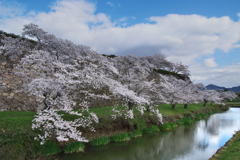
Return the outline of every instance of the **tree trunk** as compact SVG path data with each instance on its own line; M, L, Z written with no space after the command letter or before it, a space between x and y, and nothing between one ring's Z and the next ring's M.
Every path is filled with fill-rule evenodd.
M204 99L204 103L203 106L205 107L208 101Z
M56 55L58 61L59 59L59 54L57 50Z
M151 106L147 105L147 112L150 112L150 107Z
M172 104L172 109L175 109L176 105L177 104Z
M134 103L130 102L128 102L128 109L131 110L133 109Z
M188 108L188 104L184 104L184 108Z

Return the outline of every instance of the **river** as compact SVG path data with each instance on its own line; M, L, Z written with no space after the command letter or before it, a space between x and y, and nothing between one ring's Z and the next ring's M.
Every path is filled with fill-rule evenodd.
M193 122L190 126L180 126L170 132L163 133L159 132L151 134L146 134L140 138L134 139L128 142L111 143L105 146L101 146L97 147L87 146L84 153L72 154L63 154L59 155L58 159L65 160L207 160L221 147L232 137L236 130L240 130L240 108L230 108L229 110L223 113L218 113L211 116L205 119L198 121Z

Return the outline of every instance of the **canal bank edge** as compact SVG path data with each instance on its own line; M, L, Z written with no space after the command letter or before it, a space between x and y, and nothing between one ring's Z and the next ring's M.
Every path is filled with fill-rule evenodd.
M87 130L83 133L85 137L91 141L92 140L103 137L110 137L114 135L120 134L132 131L137 129L133 127L137 124L132 124L126 121L123 121L124 125L121 125L119 122L116 127L116 125L114 125L112 121L108 121L108 122L107 126L101 126L101 128L97 128L95 129L99 131L97 132L92 132L88 130ZM229 108L229 106L225 105L212 105L214 106L204 107L198 110L193 110L189 109L189 112L185 113L179 113L165 116L164 114L163 117L163 123L175 123L185 117L188 117L195 118L196 115L201 114L212 114L214 113L227 111ZM151 117L149 122L143 122L147 124L146 128L147 127L149 127L153 125L157 125L156 122L158 120L151 119ZM140 129L141 128L136 128L138 129Z
M224 146L217 150L217 151L209 160L236 160L240 158L240 130L238 131L236 131L236 132L231 139L226 142ZM227 159L226 158L227 156Z
M213 105L215 106L205 108L204 106L203 108L198 110L193 110L189 112L191 113L177 114L167 116L163 116L163 122L166 123L176 123L176 121L183 118L184 117L189 117L194 118L195 116L195 115L203 113L206 114L208 114L212 112L223 112L228 110L229 108L229 106L227 105Z
M23 159L27 158L25 156L33 158L40 158L47 157L53 155L55 155L62 151L63 147L62 149L58 148L61 146L56 146L54 151L52 145L57 145L54 143L55 144L50 143L45 146L44 154L42 154L36 150L38 146L34 146L35 144L30 140L32 136L33 132L29 132L30 135L26 135L26 134L21 132L21 134L17 134L14 136L14 140L18 140L19 137L20 139L19 143L16 143L19 141L14 141L14 144L19 144L17 145L8 145L11 144L11 141L6 142L6 145L1 147L4 147L4 150L1 152L3 155L0 154L0 159L4 157L17 157L17 159ZM184 113L179 113L166 116L163 116L164 122L165 123L176 123L176 121L183 118L184 117L195 117L195 115L202 113L210 113L212 114L218 112L222 112L228 110L228 106L212 105L214 106L204 107L198 110L191 110L189 106L189 111ZM95 135L91 135L87 133L86 134L91 137L87 137L91 140L90 141L96 138L98 138L102 137L107 134L107 138L117 134L121 134L125 132L129 132L129 127L125 128L121 128L125 126L121 125L118 125L118 127L114 129L113 128L109 129L107 128L110 126L103 126L100 127L104 127L104 133L101 134L97 132L90 133L95 133ZM149 127L155 124L151 123L146 127ZM10 150L14 152L12 153L7 151ZM49 152L49 147L51 148L51 152ZM150 121L152 122L153 119L150 119ZM105 122L109 122L111 121L107 121ZM25 145L27 145L27 149L26 147ZM21 154L19 153L17 152L21 152ZM110 124L107 125L111 125L111 122ZM71 145L71 143L68 144Z

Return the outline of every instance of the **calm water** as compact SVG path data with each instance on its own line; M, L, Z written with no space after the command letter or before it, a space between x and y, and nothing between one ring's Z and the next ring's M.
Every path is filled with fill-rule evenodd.
M143 137L132 140L130 142L118 143L111 143L108 145L99 147L95 147L87 146L84 153L76 154L59 155L58 159L65 160L207 160L221 147L232 137L236 130L240 130L240 108L231 108L227 112L215 114L211 116L207 119L198 121L193 123L189 126L181 126L177 128L173 131L166 133L157 133L144 135Z

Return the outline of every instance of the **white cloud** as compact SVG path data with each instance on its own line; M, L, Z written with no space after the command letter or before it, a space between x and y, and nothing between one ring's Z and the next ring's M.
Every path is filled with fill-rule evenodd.
M236 14L238 15L237 16L240 18L240 12Z
M211 84L215 84L219 86L229 87L238 86L240 85L239 83L240 77L240 64L236 64L214 68L209 68L204 65L204 63L202 64L197 63L199 64L194 64L190 65L190 69L192 74L191 79L195 82L200 82L206 85Z
M20 3L19 3L16 1L6 0L2 0L4 1L0 1L0 17L5 17L9 18L21 15L26 11L25 6Z
M218 66L218 65L214 60L214 58L209 58L204 60L204 64L206 67L213 68Z
M136 17L130 16L128 17L123 17L119 19L114 22L116 28L117 27L125 27L125 28L130 24L128 23L136 19Z
M115 7L114 3L109 1L106 3L106 4L112 7Z
M165 54L169 60L181 62L188 64L192 67L191 63L196 63L196 59L208 55L212 55L218 49L227 52L233 48L239 48L240 34L240 21L236 22L227 17L216 18L216 17L209 18L198 15L185 15L171 14L160 17L149 17L149 23L141 23L130 26L126 26L130 17L121 18L121 25L117 25L117 22L111 21L109 16L103 13L96 13L96 4L91 3L83 0L61 0L54 4L49 12L44 12L36 13L32 11L26 14L22 12L16 13L11 9L12 17L5 17L0 20L0 28L5 31L21 34L23 25L31 22L37 24L46 31L61 38L68 39L76 43L90 46L94 49L101 53L121 55L131 54L140 56L161 53ZM217 67L217 65L214 61L214 59L205 59L205 67ZM198 72L194 75L198 79L205 79L210 80L209 76L203 77L194 67L190 70ZM219 76L221 72L213 68L208 71L205 71L208 76L210 72L216 72ZM109 0L108 5L114 5ZM209 75L213 78L217 76Z
M204 55L213 54L217 48L226 51L226 52L235 47L240 47L236 44L240 39L240 22L234 22L229 17L215 18L208 18L198 15L184 15L172 14L161 17L152 17L148 18L155 24L149 23L142 23L127 27L117 27L114 22L111 22L110 17L103 13L96 13L96 5L82 0L64 0L62 1L57 1L48 13L43 12L39 13L34 16L23 16L10 19L2 19L1 28L10 28L14 31L19 31L26 22L31 22L36 23L45 30L54 34L62 38L66 38L72 40L76 43L85 44L97 49L101 53L122 55L120 54L133 54L138 55L155 54L160 52L167 55L171 60L189 63L193 60ZM126 21L127 17L120 20L122 21Z

